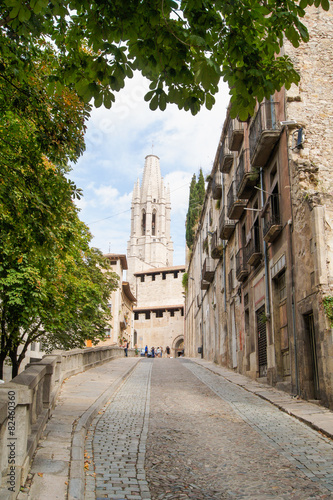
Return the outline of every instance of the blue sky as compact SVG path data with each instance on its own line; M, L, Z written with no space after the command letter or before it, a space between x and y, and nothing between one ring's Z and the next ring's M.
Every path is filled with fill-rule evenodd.
M94 237L91 245L99 248L105 253L126 253L130 230L130 211L133 186L139 177L141 183L145 157L149 154L156 154L160 159L161 174L166 184L170 184L171 198L171 234L174 245L174 265L185 264L185 220L188 203L189 186L193 173L197 174L202 167L205 176L211 171L229 99L227 87L223 85L217 98L217 102L212 111L204 110L194 117L189 112L181 111L175 106L171 106L164 111L151 111L144 99L149 84L140 75L136 75L116 97L116 102L110 111L102 107L92 111L86 134L86 151L73 168L70 177L83 190L84 196L78 203L80 210L80 217L89 227Z

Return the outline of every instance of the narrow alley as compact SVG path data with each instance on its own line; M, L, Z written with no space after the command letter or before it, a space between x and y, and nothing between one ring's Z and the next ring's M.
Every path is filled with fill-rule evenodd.
M196 499L320 499L333 498L333 440L283 411L268 401L213 371L215 365L187 359L141 359L136 362L132 357L132 369L110 396L106 405L95 412L84 443L84 461L81 472L84 487L81 491L74 479L70 479L68 492L57 493L56 480L47 498L77 498L81 500L115 499ZM19 495L19 499L45 498L46 477L50 469L50 463L44 470L41 456L32 466L30 478L31 486ZM333 416L326 409L304 402L305 413L318 412L318 420ZM272 398L284 400L283 394L269 387ZM103 365L105 384L105 375L113 363ZM57 482L66 481L62 472ZM48 438L48 432L41 450L45 449ZM53 479L58 474L54 468ZM68 380L77 379L78 375Z

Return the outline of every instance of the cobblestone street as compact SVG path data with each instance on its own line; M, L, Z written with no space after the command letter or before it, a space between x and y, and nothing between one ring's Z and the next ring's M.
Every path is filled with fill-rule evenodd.
M118 499L230 499L310 499L333 498L333 445L332 441L260 398L202 367L186 359L143 359L110 400L94 419L86 439L86 483L85 500L93 500L101 498Z

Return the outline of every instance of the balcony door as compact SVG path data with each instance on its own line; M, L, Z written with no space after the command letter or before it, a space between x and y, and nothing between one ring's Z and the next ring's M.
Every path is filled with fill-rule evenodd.
M259 377L267 377L267 338L266 327L265 310L265 306L263 306L256 312L257 326L258 353Z

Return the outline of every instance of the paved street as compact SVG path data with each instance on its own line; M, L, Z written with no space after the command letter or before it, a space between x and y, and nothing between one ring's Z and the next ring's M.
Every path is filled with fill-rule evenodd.
M108 499L224 499L316 499L333 498L333 441L285 413L265 400L190 360L189 359L142 359L105 405L95 417L88 431L85 454L85 471L86 477L85 500Z

